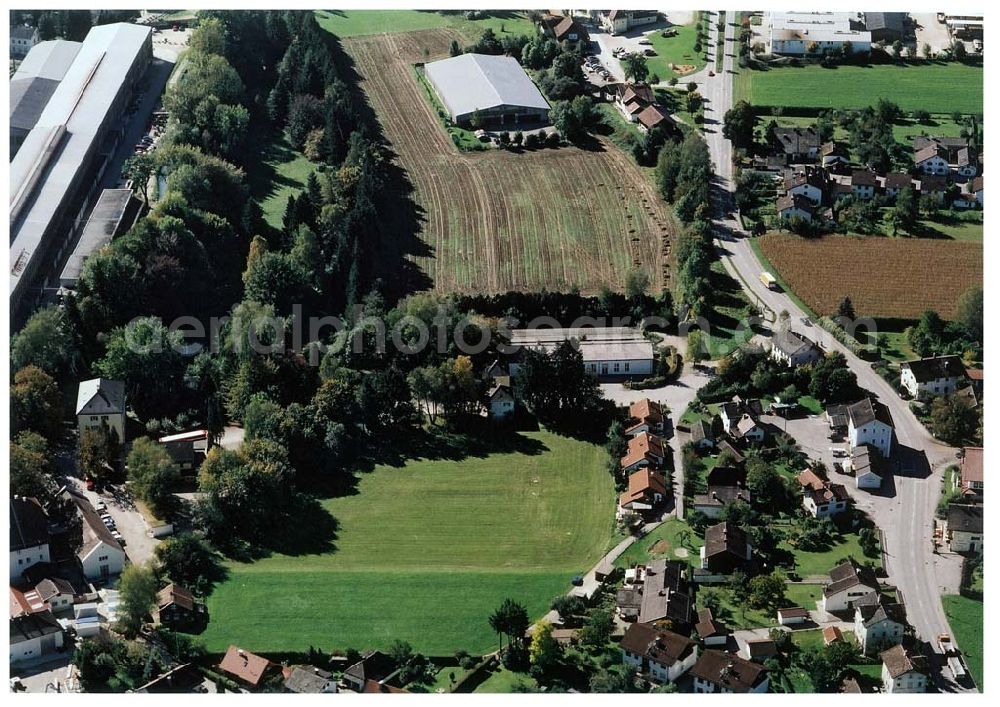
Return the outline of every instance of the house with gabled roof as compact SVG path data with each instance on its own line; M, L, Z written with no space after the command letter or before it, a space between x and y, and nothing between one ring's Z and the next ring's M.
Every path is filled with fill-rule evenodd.
M72 608L76 594L75 590L70 582L57 577L43 579L36 584L33 591L38 600L54 612L60 612Z
M505 419L514 412L515 406L515 400L512 389L508 385L496 384L488 392L486 397L490 419L497 421Z
M179 584L171 583L164 587L158 592L154 609L152 613L156 623L165 625L186 624L197 622L203 618L205 610L204 604L197 600L189 590Z
M823 167L831 167L838 164L848 164L850 160L849 152L846 146L841 142L830 141L823 144L820 149L821 163Z
M26 599L24 594L15 588L10 586L9 625L9 655L11 664L37 659L63 649L64 630L47 606L34 606Z
M913 157L914 167L926 175L930 175L947 176L950 172L947 151L941 146L935 143L915 150Z
M823 201L827 189L828 183L825 172L821 169L808 167L804 170L791 170L784 176L784 187L786 195L806 197L812 206L819 206Z
M767 693L769 686L769 678L767 670L762 666L736 655L713 649L704 650L690 672L693 677L693 692L698 693Z
M259 688L268 676L279 672L280 666L263 657L257 655L231 644L218 667L221 672L241 684L252 689Z
M367 692L366 687L369 682L379 685L396 670L395 663L389 655L377 650L371 650L364 654L360 660L346 669L341 676L342 683L349 689L357 693Z
M622 469L626 473L630 473L639 469L650 467L657 469L662 468L666 457L665 444L659 436L645 432L641 432L628 440L627 452L620 460Z
M966 367L958 355L928 357L900 363L900 384L916 399L933 396L950 395L966 383Z
M699 419L691 425L690 434L690 440L693 445L700 449L712 449L716 444L716 436L713 429L713 426L710 421L703 419Z
M650 680L662 684L673 683L690 670L697 660L698 648L695 641L672 631L660 630L651 624L639 622L629 625L620 643L623 664L648 675Z
M336 680L331 673L313 666L291 666L282 670L284 690L288 693L299 694L332 694L338 692Z
M921 694L927 691L927 668L925 659L914 651L906 648L902 645L896 645L880 653L883 665L882 670L882 679L885 691L890 694Z
M857 199L864 200L871 200L875 195L879 184L876 173L870 170L853 170L850 177L853 196Z
M957 488L966 500L982 502L984 493L984 478L983 447L967 447L963 449Z
M828 480L822 479L811 469L806 469L797 476L797 480L803 492L803 506L814 518L821 518L836 515L847 510L851 498L843 485L832 483Z
M718 575L727 575L737 570L744 570L750 565L752 557L752 546L746 533L735 524L727 521L710 527L705 532L705 545L700 549L701 563L702 569Z
M771 358L784 365L794 368L816 362L823 357L823 353L816 343L806 337L786 328L780 328L772 333L770 353Z
M709 486L705 494L697 494L693 497L692 508L702 513L710 519L718 519L726 505L737 502L751 503L751 494L749 490L741 486Z
M772 131L772 148L778 154L784 155L787 161L791 163L814 160L818 157L822 141L819 133L814 126L797 126L791 127L775 126Z
M785 193L777 198L775 204L775 208L778 218L783 220L800 219L804 221L811 222L813 217L813 209L814 205L809 198L802 194L792 193Z
M824 611L831 612L839 612L853 610L855 601L868 594L879 590L879 583L873 570L869 567L858 563L849 558L829 571L830 583L824 586L821 606Z
M865 655L869 655L893 645L897 645L903 641L907 624L905 606L877 592L872 592L854 601L854 631L859 646Z
M903 188L909 187L913 187L913 178L910 174L902 172L890 172L880 179L884 193L891 198L895 198Z
M123 382L102 378L97 378L81 382L79 386L76 407L76 413L80 435L88 429L105 428L115 431L120 442L125 442L125 390Z
M121 573L127 561L127 557L122 547L111 531L104 523L88 499L67 490L66 493L76 505L82 520L82 544L77 554L84 576L91 581L109 582L110 578Z
M711 610L707 608L703 608L698 611L698 621L694 628L696 633L706 647L711 646L726 646L728 642L729 632L726 626L721 622L715 619Z
M49 527L48 517L37 499L14 495L9 501L10 545L10 570L9 577L13 580L19 579L28 568L37 564L50 562Z
M983 549L983 506L977 505L949 504L942 526L942 535L951 552L960 553L974 553Z
M644 514L654 510L666 499L668 493L664 476L658 471L645 466L629 476L627 489L619 495L618 512L619 518L628 512Z
M891 457L894 435L894 425L888 407L882 403L869 398L865 398L847 407L848 429L848 439L852 448L858 447L862 445L870 445L880 452L885 459Z
M601 26L612 35L618 35L626 33L635 28L649 25L658 22L660 18L660 12L653 10L601 10L600 21Z
M641 601L637 618L639 622L658 625L667 624L673 631L688 634L695 621L695 603L686 574L688 567L686 563L674 560L658 559L648 562L642 569Z
M665 425L666 414L663 407L659 402L653 401L648 398L643 398L632 402L629 406L629 418L625 432L626 436L633 437L643 433L658 435L663 434Z
M925 174L920 177L919 184L919 190L921 197L930 197L938 203L943 203L948 192L949 186L948 179L946 176L930 174Z
M857 489L880 489L887 471L884 459L871 445L863 444L852 449L850 458L845 467L845 471L854 475Z

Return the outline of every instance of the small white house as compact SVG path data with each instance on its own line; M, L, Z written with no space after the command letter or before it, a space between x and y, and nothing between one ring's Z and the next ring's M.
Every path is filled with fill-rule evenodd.
M669 631L662 631L647 623L634 623L629 625L620 643L623 664L647 674L652 681L662 684L674 683L692 668L698 657L698 650L696 642L679 634Z
M836 515L847 510L850 498L844 486L821 479L811 469L807 469L798 475L797 479L802 489L803 495L803 507L815 518L821 518Z
M776 212L779 219L786 220L797 218L806 221L812 221L812 204L808 197L795 193L788 193L778 198L776 202Z
M76 406L76 413L80 435L88 429L105 428L115 431L120 442L125 442L125 395L123 382L100 378L80 382Z
M111 533L88 500L75 494L70 497L76 503L82 518L82 527L83 543L77 554L85 577L91 581L108 582L110 578L119 575L127 562L127 557L122 547Z
M63 648L64 637L62 627L48 609L32 606L23 593L10 586L10 630L9 659L11 664L24 661L35 660Z
M49 609L56 613L72 609L75 596L74 587L68 582L60 578L47 578L38 583L33 590L40 601L45 603Z
M489 415L491 419L498 420L502 420L514 412L515 404L515 400L508 386L502 385L496 385L488 394Z
M983 549L983 506L979 505L975 506L971 505L950 504L943 524L943 536L947 543L950 550L956 553L977 552Z
M780 363L793 368L815 362L823 357L823 352L816 344L807 338L788 329L780 329L772 335L770 352L771 358Z
M848 425L848 439L852 448L867 444L872 446L881 453L884 458L889 458L891 454L894 434L894 425L888 408L882 403L866 398L847 407Z
M810 619L810 614L805 608L796 606L783 608L777 610L777 619L779 625L784 626L801 625Z
M40 42L40 35L37 28L26 25L18 25L10 27L10 56L14 58L25 57L31 49L33 47Z
M873 592L877 592L879 588L879 583L873 571L868 567L858 564L852 560L846 560L829 571L830 583L824 587L821 605L824 611L831 612L840 612L853 610L855 602Z
M882 673L882 679L886 693L892 694L921 694L927 691L927 676L922 667L923 660L904 649L902 645L896 645L880 654L883 662Z
M693 692L702 694L721 693L767 693L769 686L769 674L763 666L745 659L739 656L718 650L711 649L703 651L691 671L693 678Z
M854 633L864 654L869 655L902 642L906 628L905 611L903 606L877 593L872 593L855 601Z
M950 395L967 382L966 369L959 356L938 356L902 362L900 366L900 384L916 399L934 396Z
M858 446L852 450L850 459L845 465L845 471L854 475L857 488L871 490L880 488L883 482L884 464L878 453L868 444Z

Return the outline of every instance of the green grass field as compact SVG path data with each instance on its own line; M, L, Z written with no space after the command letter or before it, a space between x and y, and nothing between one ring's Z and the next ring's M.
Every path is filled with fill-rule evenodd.
M942 599L944 609L955 638L963 653L967 665L980 691L984 692L983 650L984 615L982 601L957 595L944 595Z
M252 129L247 148L251 153L261 155L262 159L252 163L248 171L248 180L253 197L257 199L262 209L266 223L280 228L289 195L296 195L304 189L309 175L318 167L290 145L284 135L264 135L258 130Z
M693 47L696 41L697 31L697 25L692 23L687 25L675 26L678 34L672 37L663 37L659 31L652 32L647 36L653 49L657 52L657 56L649 57L647 65L651 73L657 74L664 81L676 76L679 81L683 81L683 77L701 69L705 66L704 50L698 53L694 52ZM696 67L691 71L682 73L670 68L671 63L677 66L690 65Z
M326 501L323 506L340 522L335 553L294 557L276 555L252 564L230 564L230 576L208 599L211 621L203 637L209 651L222 651L231 642L259 651L304 650L311 645L327 649L385 647L397 638L409 641L416 650L430 654L449 654L459 648L482 653L496 645L486 617L507 596L524 603L533 619L545 613L552 598L568 590L572 576L588 570L605 551L613 529L613 483L605 468L605 453L600 447L543 432L523 434L518 451L456 461L416 460L399 467L381 466L361 477L356 494Z
M815 65L774 69L765 71L740 70L736 78L734 100L746 96L754 106L776 106L822 108L860 108L874 104L881 98L895 102L905 111L921 109L934 113L983 113L983 71L982 67L953 63L927 65L842 66L830 69Z
M615 562L615 566L626 568L655 559L679 560L688 562L693 566L700 566L700 547L705 543L689 527L685 522L673 517L664 522L645 537L632 544ZM676 553L679 548L681 553Z
M525 13L518 11L491 11L487 18L479 20L467 20L462 12L456 12L445 15L435 11L417 10L347 10L343 11L317 10L317 19L323 28L340 37L347 37L386 33L394 33L450 27L458 30L471 41L477 39L488 26L499 36L503 33L533 35L535 30Z
M816 575L825 575L837 564L850 556L861 562L872 558L866 558L859 544L857 534L844 534L832 547L826 550L815 552L810 552L796 549L785 542L781 543L778 547L792 552L795 558L795 570L800 576L805 577Z

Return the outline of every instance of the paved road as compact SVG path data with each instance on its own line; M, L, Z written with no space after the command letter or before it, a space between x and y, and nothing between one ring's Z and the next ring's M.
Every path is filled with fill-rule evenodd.
M723 116L732 103L732 80L734 65L736 25L731 16L725 27L725 55L721 74L712 78L705 76L702 80L702 93L707 98L705 135L715 167L716 179L713 192L718 217L715 221L718 251L727 270L740 281L748 296L773 313L787 311L791 316L791 328L816 340L828 351L839 351L844 354L860 385L873 393L889 407L895 424L898 450L894 454L893 495L883 503L871 504L870 511L884 533L888 572L892 581L903 590L910 620L924 641L933 641L938 634L951 632L940 601L933 541L934 512L941 490L943 469L954 461L957 450L937 442L910 412L908 406L878 374L825 331L806 323L807 316L785 293L769 291L757 280L762 268L738 223L727 216L733 207L732 146L721 134ZM936 664L935 681L941 690L964 691L943 674ZM712 19L709 44L714 47L718 32Z

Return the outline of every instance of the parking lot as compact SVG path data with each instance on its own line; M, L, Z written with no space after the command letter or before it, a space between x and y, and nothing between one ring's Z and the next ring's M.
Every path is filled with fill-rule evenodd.
M649 48L646 35L660 31L671 26L686 25L693 21L693 11L674 11L666 13L666 21L647 25L622 35L612 35L597 26L588 26L591 41L597 44L597 57L611 75L609 79L603 81L598 74L589 74L591 81L597 85L602 85L609 82L621 82L625 80L624 72L619 57L614 54L619 51L626 53L642 53Z

